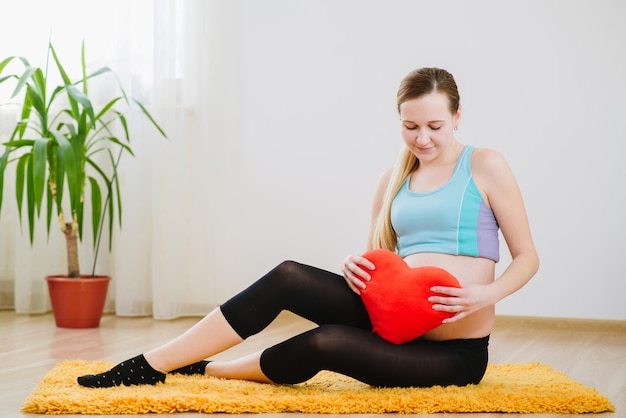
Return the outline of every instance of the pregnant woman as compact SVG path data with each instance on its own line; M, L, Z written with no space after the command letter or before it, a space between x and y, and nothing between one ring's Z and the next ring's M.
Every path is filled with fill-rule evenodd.
M433 328L404 342L392 341L378 333L363 298L372 277L385 274L366 254L350 255L344 259L341 275L291 261L285 261L209 314L182 335L157 348L121 363L103 373L78 377L78 384L89 387L152 384L165 381L167 373L196 374L279 384L302 383L323 369L338 372L375 386L390 387L476 384L482 379L487 366L489 336L494 325L494 307L496 303L524 286L536 272L539 264L520 190L506 160L497 152L460 143L454 135L461 119L460 99L456 83L451 74L440 68L422 68L409 73L401 82L397 95L397 103L404 145L398 163L382 175L373 200L372 218L367 249L382 249L402 258L410 270L431 265L456 278L458 286L443 285L430 287L432 293L419 303L428 305L433 313L448 315ZM264 330L285 309L316 323L317 327L247 357L225 362L205 360ZM499 259L499 230L505 240L512 260L500 276L495 278L495 264ZM412 283L400 292L410 296L417 291Z

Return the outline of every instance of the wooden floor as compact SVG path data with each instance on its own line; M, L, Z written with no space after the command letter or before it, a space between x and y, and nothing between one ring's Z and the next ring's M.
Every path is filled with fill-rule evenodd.
M0 417L36 416L20 413L20 405L48 370L61 360L74 359L122 361L177 336L200 318L186 318L168 321L156 321L150 318L127 318L104 316L100 328L77 330L56 328L51 315L17 315L10 311L0 311ZM616 407L616 412L591 416L626 417L626 321L589 321L498 317L496 329L492 335L490 346L490 361L495 364L509 362L542 362L564 372L576 381L594 387L611 400ZM269 329L223 354L221 358L232 358L268 346L313 325L290 314L282 314ZM507 414L471 414L472 417L503 417ZM198 413L181 413L177 417L197 417ZM444 414L448 416L468 417L468 414ZM262 418L271 418L282 414L265 414ZM517 415L539 417L564 415Z

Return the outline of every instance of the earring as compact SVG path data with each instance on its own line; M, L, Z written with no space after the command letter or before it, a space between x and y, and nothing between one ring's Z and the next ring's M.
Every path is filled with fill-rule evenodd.
M458 125L454 127L454 130L457 131L458 129Z

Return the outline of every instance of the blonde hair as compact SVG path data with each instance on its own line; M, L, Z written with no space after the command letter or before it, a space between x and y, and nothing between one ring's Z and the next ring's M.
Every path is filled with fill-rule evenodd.
M393 200L404 182L419 166L419 159L405 146L402 150L398 159L393 169L385 192L380 210L375 221L371 245L374 249L379 248L396 251L398 237L391 223L391 208ZM432 93L439 92L446 94L449 100L449 110L453 115L459 110L460 98L456 83L452 75L445 70L437 68L422 68L411 72L401 81L397 96L397 108L400 113L400 105L406 101Z

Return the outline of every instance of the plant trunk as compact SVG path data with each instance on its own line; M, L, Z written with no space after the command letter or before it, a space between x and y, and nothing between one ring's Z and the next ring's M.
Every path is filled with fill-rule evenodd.
M73 223L65 223L63 228L63 232L66 238L67 259L68 265L68 277L72 278L76 278L80 277L80 272L78 254L78 229L76 225L72 222Z

